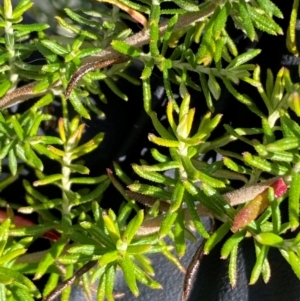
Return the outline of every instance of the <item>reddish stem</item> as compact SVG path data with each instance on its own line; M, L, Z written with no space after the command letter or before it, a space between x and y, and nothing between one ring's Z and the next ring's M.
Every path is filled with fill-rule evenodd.
M20 227L28 227L33 226L36 224L30 220L19 215L14 215L14 223L17 228ZM54 230L47 230L43 235L43 237L49 239L53 241L56 241L60 236L60 234ZM6 219L8 218L7 212L3 210L0 210L0 223L1 223Z

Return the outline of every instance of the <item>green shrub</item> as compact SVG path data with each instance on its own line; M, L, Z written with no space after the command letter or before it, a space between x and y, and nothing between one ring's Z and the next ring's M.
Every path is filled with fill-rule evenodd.
M269 248L277 248L300 279L299 223L300 167L300 128L296 119L300 114L299 84L293 82L288 69L282 67L276 75L250 62L261 52L257 48L240 54L226 27L228 19L252 41L257 40L259 30L271 35L283 35L282 31L275 18L283 18L281 10L269 0L208 0L201 4L188 0L177 0L169 7L166 1L107 1L112 7L91 1L83 10L66 8L56 18L58 31L54 34L46 23L23 24L23 16L34 4L29 0L22 0L13 8L10 0L4 0L0 10L0 163L9 173L0 184L1 191L17 179L24 169L32 169L37 177L35 182L24 181L26 206L12 200L2 200L0 235L0 300L33 300L40 297L46 301L61 293L63 300L68 300L73 282L80 277L87 296L91 294L89 284L99 279L96 300L114 300L113 291L116 269L121 268L128 287L136 297L139 293L137 281L155 289L160 288L147 254L162 253L180 268L178 257L186 252L185 238L193 238L195 230L206 240L200 247L200 254L207 253L230 232L222 247L221 258L229 258L229 278L233 288L237 281L237 249L242 239L253 239L257 257L249 283L254 284L261 275L266 283L271 276L268 255ZM117 86L120 77L134 84L142 84L144 108L156 131L148 136L154 147L151 151L153 162L141 161L132 165L134 172L141 178L141 182L132 181L115 162L114 170L100 171L97 177L90 176L83 158L100 146L105 133L100 132L87 142L83 142L86 132L83 120L91 118L90 112L101 117L105 115L91 98L109 102L98 81L105 84L118 98L131 101ZM259 116L261 127L237 128L225 124L226 134L217 138L211 138L214 130L221 125L222 115L214 113L214 105L224 92L229 94L249 109L249 119ZM151 78L155 73L162 77L167 100L165 125L153 110ZM101 202L109 185L113 185L123 197L123 203L118 212L102 209ZM294 0L287 37L287 47L292 55L298 56L295 31L299 0ZM198 92L202 107L207 105L207 112L199 123L195 117L195 109L190 107L192 89ZM39 236L51 239L51 248L38 253L26 251ZM234 153L223 148L237 139L251 147L252 152ZM218 229L206 229L198 216L209 216L223 222ZM247 83L250 89L257 90L261 98L254 102L250 96L239 92L239 82ZM144 65L140 78L133 77L126 69L134 59ZM61 191L61 197L53 199L41 191L44 185L53 185ZM55 101L61 104L61 116L57 121L52 113L44 110ZM56 136L43 135L41 131L49 121L55 121ZM222 160L209 164L200 158L211 152L222 155ZM28 100L32 106L25 112L8 108ZM61 167L58 173L50 174L44 160L49 160ZM287 221L282 222L280 203L287 203L289 215ZM134 35L127 24L128 19L139 24L142 29ZM45 275L49 276L44 288L37 288L34 282ZM38 215L38 223L34 224L17 213ZM231 185L238 180L247 186L235 191ZM176 252L163 240L169 235L174 242ZM142 210L135 201L152 207L148 210ZM39 64L30 58L38 56ZM266 77L266 84L262 83L261 77ZM291 232L288 240L284 234Z

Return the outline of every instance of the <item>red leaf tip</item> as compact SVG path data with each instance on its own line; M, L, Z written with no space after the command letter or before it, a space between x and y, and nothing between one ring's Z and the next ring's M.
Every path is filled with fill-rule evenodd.
M279 178L278 180L274 182L271 186L273 187L275 196L277 198L281 197L284 193L285 194L288 188L286 184L282 178Z

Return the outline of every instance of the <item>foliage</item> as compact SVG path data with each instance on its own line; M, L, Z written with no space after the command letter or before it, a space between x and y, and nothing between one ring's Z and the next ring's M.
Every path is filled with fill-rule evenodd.
M24 181L27 206L16 204L9 200L1 203L7 208L1 212L0 243L0 282L1 300L33 300L42 296L47 301L60 292L62 300L68 300L71 292L69 279L81 278L86 295L91 296L89 285L98 279L97 300L114 300L113 289L117 268L121 269L128 287L136 297L139 293L137 281L154 289L162 288L154 279L154 271L146 254L160 252L181 268L177 255L181 256L186 252L185 240L192 237L195 229L206 241L201 252L207 253L229 233L220 254L223 259L229 258L229 276L232 287L236 286L237 250L242 240L253 238L257 260L251 273L250 284L254 284L261 275L266 283L271 275L268 254L269 248L277 248L300 280L300 256L299 211L300 183L299 168L300 128L295 117L300 116L299 84L292 81L289 70L282 67L275 76L271 70L262 70L251 62L261 51L255 48L240 54L227 29L228 20L251 41L258 40L260 31L273 35L284 34L275 18L284 18L278 7L269 0L208 0L199 4L193 1L174 0L174 6L164 5L169 1L98 1L113 4L112 9L101 3L93 2L93 10L73 10L67 7L56 19L63 33L53 35L48 24L23 24L23 16L34 4L29 0L21 0L14 8L10 0L4 0L0 10L0 140L0 166L8 167L10 174L0 183L1 191L12 183L26 167L34 170L37 180L32 183ZM81 120L91 118L91 112L100 117L105 116L91 97L108 102L98 83L102 82L121 99L127 100L127 96L118 88L117 81L119 76L134 84L142 83L144 108L157 133L149 133L148 139L156 146L151 151L155 163L141 162L132 165L134 171L144 182L133 182L122 170L118 164L113 164L116 177L110 169L95 177L90 176L83 157L99 147L106 133L99 133L89 141L83 142L87 130ZM213 133L222 123L222 115L214 113L216 101L226 92L249 108L249 115L261 118L261 127L235 128L225 124L226 134L215 139ZM155 71L160 73L168 100L166 107L166 125L153 110L151 79ZM110 183L118 189L125 201L118 212L102 209L101 202ZM299 0L294 0L287 37L287 48L294 55L298 55L295 34ZM194 108L190 108L192 90L198 91L209 110L198 124ZM51 247L40 254L28 253L27 248L40 236L51 239ZM238 139L253 150L241 154L224 150L225 146ZM261 98L258 102L239 92L239 82L243 82L259 92ZM125 72L133 59L144 63L140 80ZM223 224L211 234L199 217L206 215L220 220ZM61 197L53 199L38 189L46 185L52 185L61 191ZM45 135L42 131L42 123L56 121L58 136ZM10 107L33 98L37 99L26 112L6 110ZM45 107L59 101L62 117L58 120L50 113L45 113ZM211 152L222 155L222 160L209 164L201 159ZM36 225L16 213L37 213L39 218ZM128 18L144 28L135 35L126 24ZM48 173L45 158L59 165L60 172ZM33 282L48 274L46 286L39 291ZM289 214L288 220L282 223L281 203L287 203ZM247 187L229 193L235 180L247 183ZM173 239L177 256L171 252L172 248L164 242L167 235ZM141 210L134 200L153 206L150 210ZM151 231L147 225L151 222L156 225ZM32 60L37 54L39 58L38 63ZM285 233L293 234L287 240ZM260 77L266 77L265 85ZM259 182L268 178L264 185ZM72 118L74 110L78 115ZM168 20L160 22L162 17Z

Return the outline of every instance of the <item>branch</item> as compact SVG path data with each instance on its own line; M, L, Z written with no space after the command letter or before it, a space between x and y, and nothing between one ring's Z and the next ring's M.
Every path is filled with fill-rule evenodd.
M98 54L85 58L82 62L82 66L77 70L71 79L66 90L66 98L69 97L72 90L78 81L87 73L103 67L102 64L104 64L104 67L129 60L129 57L116 51L110 46ZM216 8L218 7L219 1L214 1L216 2L211 3L205 7L201 11L195 12L191 12L180 15L176 24L174 27L174 31L181 30L190 26L194 23L200 22L209 16L213 14ZM124 40L125 43L131 46L136 47L140 47L149 44L150 40L150 31L149 29L143 30ZM166 32L168 25L169 21L165 21L160 25L159 29L160 37Z
M61 294L64 289L69 286L73 284L75 281L77 279L87 272L96 265L97 261L91 261L85 264L85 265L76 272L74 274L72 277L60 283L47 297L42 300L44 301L52 301Z
M127 56L118 52L110 46L97 54L83 59L81 68L80 66L72 77L66 89L66 98L69 98L71 92L80 79L89 72L92 71L128 61L130 58ZM35 97L43 95L51 89L51 86L45 91L34 93L33 89L37 82L36 81L22 87L18 88L12 92L7 94L4 98L0 99L0 108L3 109L8 108L14 105L28 100ZM190 12L180 15L173 31L181 30L203 20L214 13L215 9L220 5L221 0L216 0L213 2L208 4L204 4L200 11L194 12ZM150 43L150 30L146 30L143 30L124 40L124 42L134 47L140 47ZM166 32L168 25L168 21L165 21L160 25L159 29L160 37ZM59 81L55 83L56 86L62 83Z

